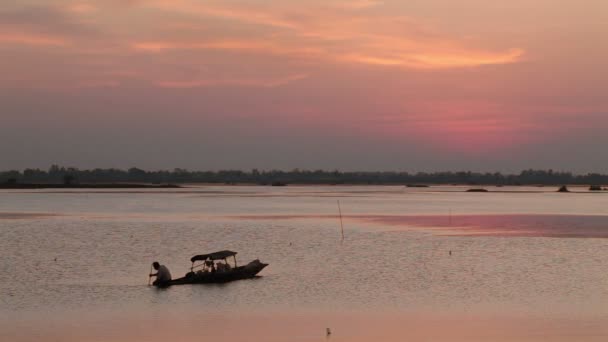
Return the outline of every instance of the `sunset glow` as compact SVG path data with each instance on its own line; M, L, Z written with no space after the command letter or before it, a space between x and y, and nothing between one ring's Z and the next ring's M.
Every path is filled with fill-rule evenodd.
M441 169L458 168L497 170L533 167L589 170L599 162L587 163L579 156L590 153L605 161L603 171L608 171L608 161L599 147L608 143L604 130L608 122L607 74L606 70L608 6L605 1L563 2L558 6L551 0L497 4L479 0L459 1L433 0L417 3L387 0L285 1L232 0L228 1L172 0L102 1L54 1L26 0L0 4L0 80L3 142L0 152L5 153L19 144L23 152L3 160L2 168L45 167L54 162L85 167L112 166L126 167L249 168ZM157 152L181 151L170 162L153 158ZM67 146L75 146L70 153L57 152ZM362 153L374 157L363 162L358 156Z

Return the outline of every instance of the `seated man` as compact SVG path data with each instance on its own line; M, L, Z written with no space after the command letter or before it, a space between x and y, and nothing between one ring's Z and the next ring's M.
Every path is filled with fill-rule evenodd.
M154 274L150 274L150 277L156 277L156 279L153 284L156 285L162 283L167 282L171 280L171 275L168 269L165 265L161 265L157 262L153 262L153 268L158 272Z
M209 260L205 261L205 264L208 269L209 272L214 273L216 272L215 266L213 261L212 260Z

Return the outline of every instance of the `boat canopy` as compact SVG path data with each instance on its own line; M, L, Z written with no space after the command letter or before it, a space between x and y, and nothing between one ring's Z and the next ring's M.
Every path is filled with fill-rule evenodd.
M214 253L198 255L194 256L191 259L192 264L196 261L202 261L210 259L211 260L221 260L231 256L233 256L237 254L237 252L235 252L227 250L223 250L223 251L214 252Z

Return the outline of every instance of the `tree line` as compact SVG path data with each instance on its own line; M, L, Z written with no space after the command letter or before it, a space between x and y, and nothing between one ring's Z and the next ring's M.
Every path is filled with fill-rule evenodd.
M14 170L0 172L0 183L28 184L33 183L60 184L132 183L171 184L196 183L241 184L280 185L293 184L384 184L388 185L453 184L486 185L553 185L564 184L599 185L608 184L608 175L593 173L578 175L567 172L558 172L551 170L524 170L518 174L486 173L465 171L455 172L420 172L414 173L389 171L381 172L369 172L310 170L295 169L290 171L276 170L249 170L192 171L178 168L171 170L148 171L133 167L127 170L111 168L107 169L98 168L89 170L53 165L47 170L36 169Z

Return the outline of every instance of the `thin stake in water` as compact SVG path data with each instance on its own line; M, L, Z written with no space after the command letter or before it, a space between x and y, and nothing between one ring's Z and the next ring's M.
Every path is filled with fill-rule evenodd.
M449 212L449 224L451 227L452 223L452 210L450 207Z
M344 240L344 236L343 223L341 211L340 202L338 199L337 201L339 212L340 221L341 227L341 235L342 241Z

